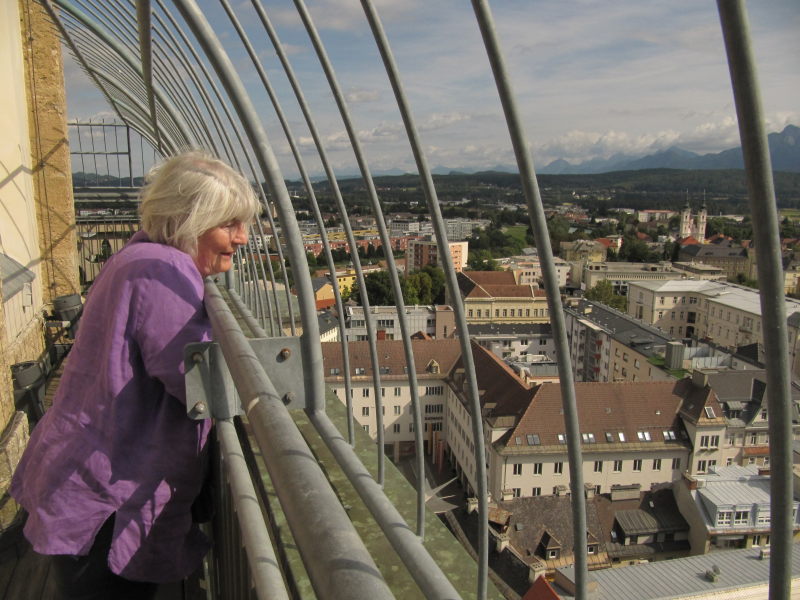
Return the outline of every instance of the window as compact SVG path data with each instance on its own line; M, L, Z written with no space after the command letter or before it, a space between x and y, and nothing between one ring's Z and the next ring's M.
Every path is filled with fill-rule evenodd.
M369 434L369 425L363 425L363 428L366 433Z
M646 441L648 442L652 440L651 435L649 431L638 431L637 434L638 439L641 443Z
M729 526L731 523L732 515L732 511L718 511L716 521L716 526Z
M771 517L770 513L760 512L759 512L757 516L757 524L762 525L769 525L771 521Z
M563 462L555 462L554 465L554 473L557 474L562 474L563 472Z
M362 397L367 398L371 397L370 396L370 389L368 388L362 388Z
M378 322L378 327L393 328L394 326L394 320L392 319L383 320L379 319Z
M591 545L587 546L587 553L590 555L594 555L596 552L596 546L594 545Z
M603 461L594 461L594 472L602 472L603 468Z
M338 368L331 368L330 371L330 375L339 375L340 373L340 369Z
M442 426L443 426L442 422L433 422L435 423L431 423L431 431L442 431Z
M672 463L672 469L675 470L679 470L681 467L681 459L679 458L673 458Z
M582 439L584 443L595 443L595 437L593 433L583 433L582 435Z
M409 433L413 433L414 431L414 423L412 422L410 423L409 424Z
M750 510L743 510L741 511L736 511L734 519L734 525L748 525L750 520Z
M529 446L530 445L540 445L540 439L538 434L527 434L526 437Z
M661 469L661 465L662 461L660 458L656 458L654 459L653 460L653 470L656 471L660 471Z
M616 473L622 472L623 462L622 460L614 460L613 465L613 472L618 472Z
M444 392L444 386L426 386L425 391L425 395L442 395Z
M401 413L401 406L399 405L394 405L393 409L394 415L400 415Z
M395 387L394 390L394 396L397 397L401 395L401 388L399 387Z
M618 434L618 438L620 442L625 442L626 440L625 435L623 432L619 432Z
M717 435L709 436L711 435L701 435L700 446L702 448L717 448L719 445L719 436Z
M542 473L542 463L534 463L533 467L534 475L541 475Z
M520 463L515 463L512 465L513 469L513 474L516 475L521 475L522 473L522 464Z
M705 460L699 460L697 464L697 472L700 473L705 473L707 469L707 461Z
M443 411L443 404L429 404L425 406L425 414L441 414Z
M381 388L381 396L382 398L385 397L386 393L384 392L386 392L385 388Z
M561 444L566 444L565 434L561 433L560 432L557 436L558 442Z
M713 408L714 407L707 406L705 407L704 408L705 416L710 419L716 419L715 414Z
M393 433L400 433L400 424L396 423L394 424L393 425Z
M354 369L355 375L363 375L366 373L366 369L362 367L357 367Z
M512 488L512 496L515 498L519 498L521 495L521 488Z
M666 441L672 441L676 440L676 436L675 432L670 430L662 431L665 442Z
M633 471L636 472L640 472L642 469L642 459L634 459L633 462Z
M541 487L533 487L532 490L532 496L540 496L541 494Z

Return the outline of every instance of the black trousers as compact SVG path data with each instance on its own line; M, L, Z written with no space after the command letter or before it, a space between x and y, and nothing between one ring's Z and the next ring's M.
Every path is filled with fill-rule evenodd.
M107 562L113 534L114 516L112 515L100 529L87 556L57 555L51 557L58 593L57 600L150 600L154 598L158 587L155 583L130 581L113 573L109 568Z

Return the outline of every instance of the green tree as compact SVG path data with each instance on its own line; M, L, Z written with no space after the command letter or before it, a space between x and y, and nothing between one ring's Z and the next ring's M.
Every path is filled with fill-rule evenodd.
M622 312L625 312L627 308L627 298L621 295L615 294L611 282L607 280L601 280L592 288L587 291L583 296L587 299L605 304Z
M445 276L443 270L439 267L428 265L421 270L431 278L431 303L436 304L443 304L445 301L445 292L446 285Z
M394 295L392 290L390 277L388 271L376 271L365 276L364 280L370 305L377 306L384 306L394 304ZM351 292L350 298L361 305L361 291L356 282Z

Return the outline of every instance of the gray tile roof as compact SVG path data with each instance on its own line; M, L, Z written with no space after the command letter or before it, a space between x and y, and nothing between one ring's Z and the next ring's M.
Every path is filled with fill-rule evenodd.
M619 568L591 571L588 575L588 582L597 584L597 588L591 595L592 600L668 600L691 597L709 597L714 594L766 585L769 579L770 558L760 559L758 547L738 550L726 550L703 555L654 562ZM800 585L800 544L793 544L791 562L793 589ZM717 582L710 581L704 574L709 570L713 569L716 564L720 572ZM560 574L574 582L574 566L558 569ZM557 591L564 600L576 597L558 586Z

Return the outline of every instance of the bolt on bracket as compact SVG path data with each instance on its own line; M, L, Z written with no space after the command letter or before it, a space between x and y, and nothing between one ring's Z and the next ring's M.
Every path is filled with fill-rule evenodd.
M219 345L213 342L187 344L184 350L185 376L187 414L193 419L202 419L206 418L227 419L244 414L236 388ZM277 338L255 338L248 341L280 397L289 409L306 409L305 374L302 356L300 337L281 337Z

